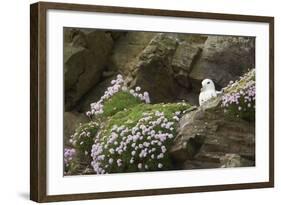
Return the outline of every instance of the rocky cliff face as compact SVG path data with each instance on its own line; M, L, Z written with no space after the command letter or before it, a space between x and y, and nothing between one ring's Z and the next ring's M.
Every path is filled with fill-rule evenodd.
M70 30L69 33L74 32L73 35L69 34L65 37L64 48L64 74L65 104L65 110L71 110L84 95L92 88L99 83L103 71L106 65L108 57L111 51L113 45L113 41L110 35L102 31L98 31L80 30L76 31Z
M254 69L246 74L239 80L225 88L223 93L217 97L210 100L198 108L194 107L194 109L183 116L179 122L178 133L170 152L179 168L184 169L212 168L227 167L232 167L255 166L255 124L254 119L255 114L251 113L251 118L244 119L242 115L233 114L233 112L229 112L231 108L230 105L224 106L222 102L225 96L238 93L247 92L248 88L253 86L255 75ZM255 106L254 101L250 101L247 104L247 110L242 109L242 105L248 97L248 94L245 98L238 100L234 103L234 107L238 112L246 114L251 111L250 106Z
M255 39L247 37L217 36L205 35L143 32L133 32L103 31L91 29L81 29L65 28L64 35L64 67L65 89L65 109L68 111L75 110L81 112L88 110L83 105L91 99L95 99L99 97L96 90L107 85L108 80L120 73L125 76L127 82L130 87L137 85L141 86L151 94L152 98L152 102L175 102L183 100L187 101L194 105L198 105L198 96L201 80L208 78L212 78L218 89L226 86L229 81L237 79L250 68L255 67Z
M168 33L105 31L90 29L82 29L64 28L64 78L65 100L64 128L65 144L69 146L68 137L81 123L86 124L89 120L84 113L90 109L90 104L99 100L116 76L121 73L124 78L125 84L130 90L140 85L142 92L148 91L152 105L146 106L147 110L157 112L159 108L166 112L166 104L170 108L179 106L178 102L186 101L189 107L175 125L177 128L175 137L171 146L168 151L170 159L169 164L173 164L173 169L188 169L255 166L255 143L254 98L252 93L255 84L254 80L255 76L254 70L247 72L249 68L255 67L255 39L247 37L219 36L205 35L192 35ZM217 90L224 88L224 93L198 108L198 97L201 85L201 81L206 78L214 80ZM87 163L87 173L92 173L90 166ZM229 81L236 81L233 85L228 85ZM136 113L143 107L135 107ZM121 116L126 122L127 114ZM90 153L87 146L83 152ZM116 121L121 120L120 116L116 115ZM86 144L91 147L92 140ZM128 100L122 99L125 105ZM95 126L95 133L99 129ZM233 99L237 100L231 105ZM123 113L128 112L124 108ZM87 161L91 160L88 156Z
M230 167L254 166L255 162L255 124L235 117L231 118L225 114L220 105L220 98L211 100L206 107L200 107L182 117L179 123L178 135L173 146L170 151L173 156L176 163L180 168L185 169Z

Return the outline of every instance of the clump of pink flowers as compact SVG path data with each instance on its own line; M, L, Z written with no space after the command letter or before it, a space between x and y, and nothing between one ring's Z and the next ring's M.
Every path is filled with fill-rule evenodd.
M104 105L103 105L106 100L107 100L115 94L119 92L120 91L127 92L134 96L135 97L146 103L150 103L150 100L149 93L145 91L146 92L141 93L141 89L139 86L134 89L131 89L129 90L125 83L122 75L118 74L116 79L112 80L111 82L111 86L107 88L107 89L101 97L99 101L95 102L90 105L91 109L90 111L86 112L86 115L89 117L97 116L98 115L103 114L104 110L103 109Z
M91 147L93 142L93 138L97 133L99 128L99 124L95 122L91 121L89 123L81 124L77 127L74 134L70 136L69 142L73 147L77 149L77 154L82 155L80 154L87 156L90 154Z
M240 90L240 91L232 93L228 93L223 96L222 99L222 105L223 107L227 107L234 104L234 105L238 105L241 103L245 103L249 107L255 106L255 95L256 93L255 88L255 84L253 84L246 88ZM241 110L241 107L238 106L238 109Z
M238 117L244 118L249 120L253 120L255 116L255 106L256 90L254 76L255 71L253 68L253 70L241 77L239 81L233 82L231 81L227 87L224 89L227 91L222 97L222 105L221 105L225 110L225 112L228 112Z
M64 151L64 163L66 167L70 166L70 164L76 155L76 150L73 148L65 148Z
M153 111L149 112L144 112L139 120L133 125L131 124L118 126L116 125L112 126L107 135L103 135L97 136L92 147L91 156L92 156L92 160L91 164L95 173L98 174L103 174L121 172L150 171L159 170L166 170L170 168L170 159L168 153L168 148L175 136L176 130L176 123L179 119L180 111L174 113L174 117L170 118L166 117L164 112L158 111Z

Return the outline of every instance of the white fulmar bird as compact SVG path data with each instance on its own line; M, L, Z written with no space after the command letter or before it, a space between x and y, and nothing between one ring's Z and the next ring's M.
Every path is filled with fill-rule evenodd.
M213 81L209 79L204 79L202 82L202 86L201 91L199 97L199 104L200 106L210 99L214 97L217 97L217 94L221 93L220 91L216 91L215 86Z

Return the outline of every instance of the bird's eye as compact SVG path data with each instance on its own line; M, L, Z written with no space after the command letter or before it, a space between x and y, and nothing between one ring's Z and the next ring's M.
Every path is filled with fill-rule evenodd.
M208 81L207 84L210 84L210 81Z

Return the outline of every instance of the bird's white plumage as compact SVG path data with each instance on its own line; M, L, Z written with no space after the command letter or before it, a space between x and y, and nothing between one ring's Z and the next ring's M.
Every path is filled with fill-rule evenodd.
M200 106L204 104L207 101L212 98L217 96L217 91L215 90L215 86L212 80L208 79L204 79L202 82L202 86L201 91L199 95L199 104Z

